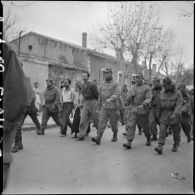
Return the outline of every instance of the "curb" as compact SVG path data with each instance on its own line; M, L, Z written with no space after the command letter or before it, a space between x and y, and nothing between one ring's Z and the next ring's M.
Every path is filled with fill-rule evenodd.
M38 129L37 128L33 126L32 127L28 127L22 128L22 131L30 131ZM45 129L55 128L53 127L58 127L58 125L54 124L50 125L47 125L47 128Z

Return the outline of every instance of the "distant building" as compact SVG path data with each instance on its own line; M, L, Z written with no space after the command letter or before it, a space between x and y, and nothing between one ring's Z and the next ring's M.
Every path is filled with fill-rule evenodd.
M81 73L86 72L90 72L91 76L91 80L96 79L100 84L103 80L103 71L106 66L112 67L113 71L113 75L116 80L122 85L123 83L130 84L132 79L132 74L137 73L131 63L125 61L121 63L116 57L92 50L87 48L87 33L82 33L82 46L77 45L53 38L34 32L30 32L10 42L10 45L15 51L22 63L25 74L31 78L32 85L36 81L39 83L40 91L44 91L46 87L46 78L51 77L53 78L57 86L59 86L61 81L67 78L71 79L73 88L76 81L81 79L80 77ZM144 73L144 65L138 65L137 67L138 71Z

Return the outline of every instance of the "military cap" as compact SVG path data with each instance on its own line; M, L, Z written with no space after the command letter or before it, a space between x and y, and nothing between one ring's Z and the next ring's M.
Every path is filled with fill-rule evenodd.
M172 84L172 80L168 77L166 77L163 79L163 83L170 84Z
M50 82L54 83L54 80L51 78L47 78L49 79L46 79L46 81L52 81Z

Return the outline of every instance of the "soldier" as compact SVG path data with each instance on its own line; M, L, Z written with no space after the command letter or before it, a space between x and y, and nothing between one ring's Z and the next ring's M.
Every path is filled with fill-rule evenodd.
M179 89L181 93L183 98L183 107L182 107L180 115L181 119L181 126L187 138L187 139L188 144L191 140L191 135L190 137L191 129L191 115L190 117L191 111L191 100L189 94L187 92L185 84L180 84L178 87L178 91Z
M128 91L127 86L128 85L124 84L121 89L121 96L123 103L123 107L120 111L119 109L122 121L122 125L126 124L126 120L125 113L126 113L125 110L125 103L128 95Z
M112 128L113 133L113 137L111 141L114 142L118 141L117 140L118 125L119 113L119 104L118 100L120 95L120 90L119 85L118 83L114 81L112 74L112 69L110 68L106 68L105 71L105 79L103 83L100 87L99 99L98 104L99 104L99 108L101 108L100 115L99 127L97 132L97 136L96 137L92 137L92 141L99 145L101 142L101 138L107 125L108 119L110 120L111 130Z
M9 174L10 167L13 160L13 157L11 153L11 149L19 122L22 116L25 112L27 100L27 88L25 80L25 76L21 66L21 64L16 56L15 52L8 47L7 44L3 44L3 54L4 64L5 70L3 74L3 86L4 90L3 99L3 108L4 112L3 115L4 119L3 128L3 189L7 188L6 187Z
M146 146L151 146L150 135L151 137L150 130L148 117L149 113L149 109L148 109L151 102L152 96L151 91L149 86L143 83L143 75L140 73L136 75L136 85L132 86L132 87L129 92L129 95L127 101L127 105L129 105L129 108L127 122L127 134L126 139L127 137L127 143L123 144L123 148L124 147L128 149L131 149L131 144L134 138L135 134L136 127L136 123L142 125L145 135L147 139Z
M190 92L192 92L191 95L191 119L192 127L191 136L191 140L194 140L194 89Z
M22 149L23 149L22 138L22 131L21 133L22 127L27 116L28 115L29 115L35 124L37 128L37 130L36 132L40 131L40 125L39 121L37 117L38 108L35 105L35 101L36 97L35 92L32 88L29 77L27 77L26 80L28 95L26 111L23 115L20 121L20 124L17 130L15 138L15 144L13 148L12 147L12 152L17 152Z
M155 151L162 155L163 149L163 145L165 144L166 134L168 127L170 126L173 131L173 140L174 142L172 150L173 152L177 152L178 148L179 140L180 128L181 130L180 123L180 119L179 115L181 110L183 101L182 97L181 92L177 90L169 77L167 77L163 79L163 87L165 89L161 91L159 97L159 102L157 108L157 115L160 122L160 130L159 134L158 145L155 149Z
M154 77L152 83L152 95L151 108L149 116L150 125L152 138L151 137L151 141L156 141L157 139L157 124L160 125L158 120L157 119L156 109L158 101L158 97L161 90L162 90L162 85L161 87L160 80L158 78Z
M46 80L47 86L47 87L44 94L45 102L44 108L43 109L42 122L40 131L38 131L38 135L44 135L44 131L47 126L47 123L50 117L50 115L58 126L62 127L61 125L61 121L60 119L58 109L59 111L59 93L57 89L54 85L54 83L52 79L50 78Z
M81 92L84 99L83 102L83 107L81 111L81 118L79 128L79 135L76 141L80 141L84 140L89 124L91 117L94 123L94 125L98 130L98 115L97 111L98 97L98 90L97 85L92 82L89 81L90 74L87 72L88 73L83 73L83 85L82 92Z

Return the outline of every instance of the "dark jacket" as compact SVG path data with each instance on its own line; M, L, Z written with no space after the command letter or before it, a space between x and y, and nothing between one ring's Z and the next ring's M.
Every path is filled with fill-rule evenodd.
M48 110L49 108L49 111L53 112L57 112L58 110L58 108L60 100L59 92L56 87L52 86L48 88L49 87L47 87L44 94L45 102L45 106ZM54 104L54 106L56 107L52 108Z
M120 92L121 94L119 84L112 79L111 81L105 81L105 82L101 84L99 91L99 98L98 102L99 106L101 106L105 108L114 109L119 108L119 102ZM107 99L111 99L112 101L109 103L106 102Z
M97 85L92 82L88 81L83 85L83 88L81 92L83 96L86 100L98 99L98 90Z
M171 120L171 116L174 114L178 116L180 115L183 102L183 100L181 92L175 89L174 90L173 92L165 93L165 90L162 90L160 93L159 98L159 102L157 107L157 111L158 119L160 119L160 123L166 124L167 125L175 123L179 123L179 117L177 117L177 121L175 121L175 122Z
M26 108L27 102L27 88L25 80L25 76L20 63L14 51L9 48L6 44L3 44L3 55L5 70L3 76L3 84L4 90L3 99L4 119L4 130L13 130L14 125L19 121L21 117L24 113Z

